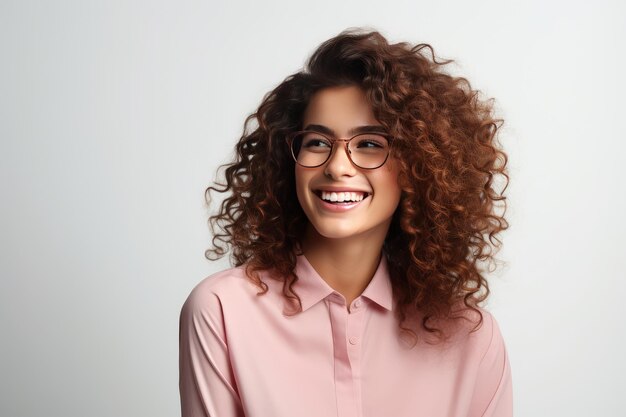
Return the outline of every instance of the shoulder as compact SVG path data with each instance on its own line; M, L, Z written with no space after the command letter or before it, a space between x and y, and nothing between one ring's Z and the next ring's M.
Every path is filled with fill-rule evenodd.
M499 325L496 319L492 313L480 307L479 310L482 315L482 323L480 326L480 328L475 331L476 337L480 339L481 343L488 349L493 346L502 343L502 336Z
M191 291L185 301L181 309L181 317L195 316L209 314L213 315L217 314L221 314L222 304L222 300L226 299L247 297L257 292L260 289L253 284L246 274L244 266L226 269L203 278Z
M245 267L241 266L242 267L236 267L217 272L202 279L191 291L189 297L193 300L200 299L208 293L215 293L217 294L230 292L239 290L242 285L249 281L245 271Z
M442 346L447 349L457 350L465 355L469 355L478 360L485 356L488 351L495 345L501 342L502 338L497 321L491 312L481 307L477 307L476 310L464 307L457 309L451 318L434 321L436 327L440 328L445 336L444 340L442 341L433 335L429 335L421 329L420 330L424 340L427 344L439 345L439 342L443 342Z
M463 356L477 367L492 369L501 368L506 355L504 342L498 322L492 313L480 307L475 311L471 310L465 313L467 315L466 320L459 320L456 337L454 337L458 343L456 346L463 352Z
M503 337L498 323L493 314L483 309L479 309L483 315L483 323L480 329L476 332L483 352L481 358L481 362L488 362L500 361L504 359L505 351L505 346Z
M464 319L459 320L463 322L460 333L462 337L467 337L470 342L479 346L485 352L494 342L501 337L497 321L493 314L487 310L481 307L477 307L477 311L472 310L468 310L463 313Z

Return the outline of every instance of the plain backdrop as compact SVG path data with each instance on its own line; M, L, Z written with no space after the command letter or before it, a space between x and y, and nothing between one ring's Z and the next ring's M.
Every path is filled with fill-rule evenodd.
M510 185L507 190L509 230L502 234L501 268L488 276L493 294L485 307L495 315L506 341L513 373L515 416L621 416L626 369L624 241L626 212L624 122L626 12L619 1L431 2L407 1L271 1L222 3L206 1L53 1L4 0L0 1L0 415L4 417L39 416L178 416L178 323L180 308L190 291L202 278L228 266L228 258L213 263L203 258L210 241L204 194L219 164L229 161L247 115L254 112L265 94L300 67L319 44L351 26L379 29L391 42L430 43L440 57L456 59L448 72L468 77L474 87L496 100L498 114L506 120L499 138L509 156Z

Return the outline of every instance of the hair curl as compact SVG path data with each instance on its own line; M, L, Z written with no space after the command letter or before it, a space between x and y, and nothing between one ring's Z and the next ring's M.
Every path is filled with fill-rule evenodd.
M295 306L294 314L302 310L300 299L291 286L299 279L294 273L300 238L305 230L307 219L295 196L294 162L284 139L289 133L300 129L304 112L313 94L327 87L356 85L363 89L377 119L395 138L391 153L400 163L399 184L402 190L401 202L394 215L384 246L389 265L397 316L402 331L408 331L417 340L417 334L403 325L419 311L422 329L442 340L448 336L436 322L467 317L461 311L471 310L481 316L473 331L481 325L483 318L477 306L489 296L489 286L482 274L481 262L495 266L494 255L502 242L495 236L510 226L505 219L506 203L503 194L508 185L507 156L499 147L496 134L503 120L494 118L493 100L482 100L466 79L449 75L442 68L453 60L437 60L432 46L425 44L390 43L379 33L354 29L345 31L321 44L309 59L303 70L291 75L265 96L257 111L246 118L243 134L236 146L236 161L223 166L225 181L206 188L206 203L211 204L211 192L228 193L217 214L210 216L209 221L213 233L212 248L204 253L208 259L220 258L231 249L231 261L237 266L246 265L247 276L261 289L260 296L269 290L259 276L258 271L268 271L273 279L282 281L284 298ZM499 194L495 186L498 178L506 179ZM257 128L249 128L252 121L257 121Z

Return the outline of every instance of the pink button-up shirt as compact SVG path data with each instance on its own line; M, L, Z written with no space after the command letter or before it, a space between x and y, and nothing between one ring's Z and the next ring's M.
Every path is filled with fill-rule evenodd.
M282 283L261 274L262 279L270 287L267 294L256 296L259 289L246 278L243 267L229 269L206 278L193 289L182 308L180 319L180 396L183 417L232 417L237 416L260 417L512 417L512 397L511 374L505 346L497 324L492 315L483 310L484 322L477 332L458 331L451 341L441 346L420 342L411 349L407 339L398 336L398 324L393 311L394 305L387 263L384 256L367 288L348 308L342 295L330 287L318 274L304 256L299 256L296 271L299 279L293 288L301 298L303 311L293 316L283 315Z

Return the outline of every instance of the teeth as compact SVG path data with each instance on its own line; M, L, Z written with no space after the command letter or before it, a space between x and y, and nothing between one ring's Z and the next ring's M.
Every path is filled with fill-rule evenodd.
M363 200L364 196L364 193L358 192L333 192L321 191L321 198L326 201L337 202L355 201L357 202Z

